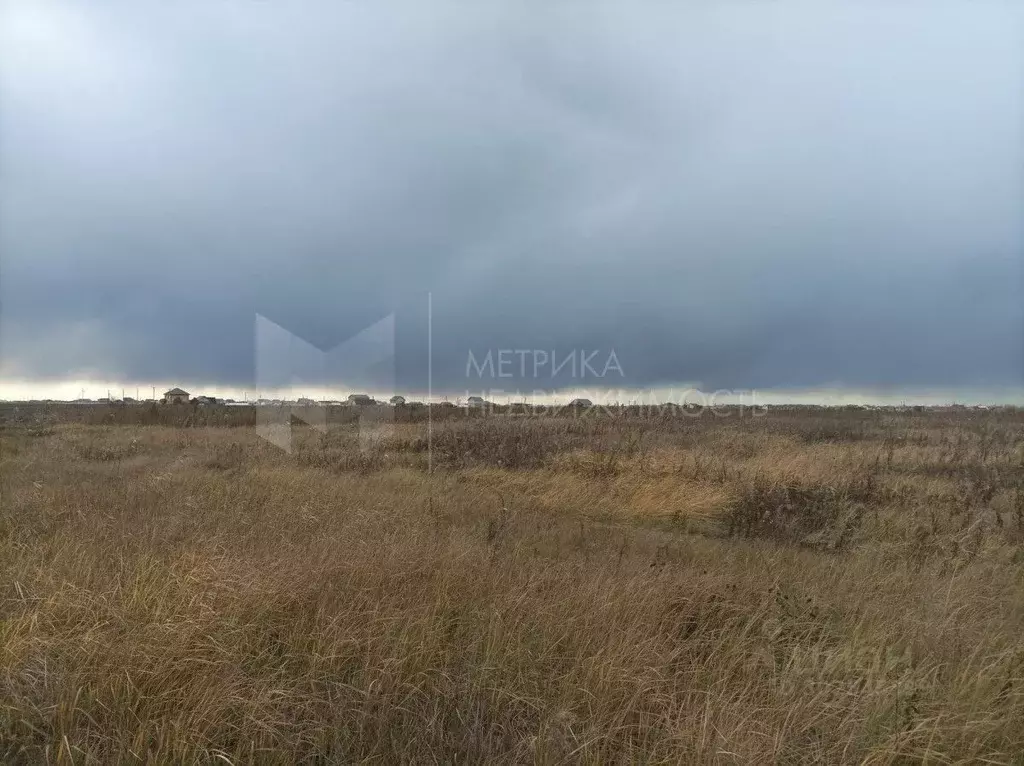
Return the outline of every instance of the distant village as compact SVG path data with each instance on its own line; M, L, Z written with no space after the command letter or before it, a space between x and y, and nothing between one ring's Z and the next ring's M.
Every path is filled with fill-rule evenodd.
M392 396L387 402L379 401L366 394L352 394L343 400L318 400L302 397L293 400L272 398L263 398L240 400L191 393L179 387L175 387L163 393L160 399L153 398L141 399L125 396L118 398L110 396L97 399L79 398L72 402L78 404L144 404L210 406L367 406L386 404L394 406L406 405L406 398L399 395ZM410 402L411 407L422 403ZM480 397L470 397L471 401Z
M339 407L361 407L384 406L416 408L426 407L426 402L408 401L403 395L394 395L386 400L379 400L370 395L359 393L349 395L344 399L319 400L307 397L299 397L295 399L262 398L239 400L191 393L179 387L166 390L160 398L115 397L110 396L97 399L81 398L73 400L72 404L188 406L200 408L213 406L232 407L311 407L316 406ZM747 405L750 409L781 411L819 409L836 409L869 411L876 410L903 412L921 412L927 410L1016 410L1019 406L1007 404L960 404L953 403L927 405L902 403L898 404L824 403L819 404L763 403ZM433 402L434 407L457 407L472 410L487 410L503 407L480 396L468 396L465 400ZM613 408L634 407L663 409L668 408L683 410L702 408L695 404L624 402L604 406ZM590 399L576 398L558 406L580 410L596 407ZM738 405L721 404L721 408L727 410ZM46 403L61 403L54 400L42 400ZM507 406L524 406L525 403L513 405L510 401Z
M305 396L294 399L263 398L240 400L204 395L194 395L178 386L163 393L160 399L152 398L142 399L125 396L118 398L110 396L97 399L80 398L73 401L77 404L131 405L140 404L181 406L186 405L199 407L216 406L350 406L355 407L388 405L397 407L401 406L418 407L426 406L424 402L408 401L401 395L393 395L386 401L380 401L367 394L350 394L345 400L316 400ZM493 405L481 396L469 396L463 405L469 408L485 408ZM592 406L592 402L587 399L573 399L570 406ZM445 406L448 402L435 403L436 406Z

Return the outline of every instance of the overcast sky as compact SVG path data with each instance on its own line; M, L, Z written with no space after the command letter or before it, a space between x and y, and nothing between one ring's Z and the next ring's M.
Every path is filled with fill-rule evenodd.
M435 391L488 387L467 361L506 350L521 350L495 388L579 386L583 353L606 378L581 384L639 388L696 383L708 389L891 388L992 389L1024 386L1024 11L1018 2L850 3L408 2L252 0L118 3L0 0L0 381L186 382L242 388L260 384L260 325L327 353L320 382L342 385L424 390L427 371L427 303L432 300L431 367ZM394 327L394 361L369 372L345 361L346 340L370 326ZM553 378L533 350L578 362Z

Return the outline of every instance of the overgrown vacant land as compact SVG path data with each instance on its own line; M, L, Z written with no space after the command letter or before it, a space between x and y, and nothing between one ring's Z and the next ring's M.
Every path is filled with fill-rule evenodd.
M59 414L5 424L0 436L0 762L25 762L481 762L1022 762L1024 727L1024 412L1012 410L921 412L804 410L743 417L601 415L451 419L434 424L429 474L426 424L400 423L359 442L354 425L335 424L326 435L298 426L291 455L260 440L251 427L208 426L190 418L176 425L102 425L62 422Z

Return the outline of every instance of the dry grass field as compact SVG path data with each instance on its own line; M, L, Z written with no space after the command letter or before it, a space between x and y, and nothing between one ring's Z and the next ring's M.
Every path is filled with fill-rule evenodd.
M663 763L1024 763L1024 413L1018 410L894 412L805 409L738 417L636 414L452 419L434 423L429 460L426 424L403 421L359 441L353 424L335 423L326 435L298 425L291 455L259 439L253 428L197 419L182 423L69 422L58 415L6 420L0 433L0 760L4 763Z

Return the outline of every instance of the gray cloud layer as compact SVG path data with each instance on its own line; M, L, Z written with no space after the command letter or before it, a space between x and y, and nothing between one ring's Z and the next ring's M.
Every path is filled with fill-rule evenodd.
M399 386L421 387L426 367L425 301L433 293L434 386L462 390L468 353L497 349L614 350L625 374L610 385L640 387L695 380L712 387L847 385L1005 386L1024 383L1024 13L1010 3L872 5L734 4L682 8L631 4L301 3L4 3L0 45L0 374L51 380L90 373L133 380L194 380L244 385L254 379L254 317L258 312L322 349L395 312Z

